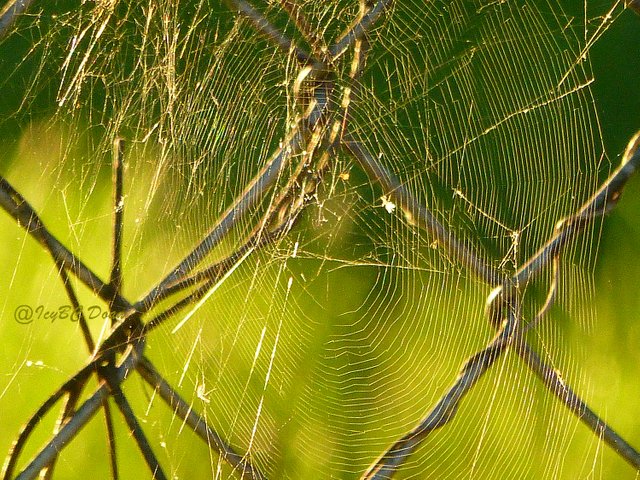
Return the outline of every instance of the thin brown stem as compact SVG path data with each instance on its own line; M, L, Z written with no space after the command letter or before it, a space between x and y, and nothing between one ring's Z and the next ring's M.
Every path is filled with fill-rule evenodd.
M58 433L62 425L64 425L68 419L72 417L84 386L83 384L78 384L78 386L71 391L66 398L62 412L57 422L54 431L54 435ZM40 472L40 478L43 480L50 480L53 476L58 456L55 456L47 467Z
M104 413L108 449L109 453L109 461L112 480L118 480L119 476L119 473L117 461L117 454L114 429L113 424L113 418L108 398L103 400L102 406Z
M23 427L18 437L14 443L8 455L3 469L2 476L3 480L8 480L13 478L13 473L18 459L30 436L33 431L45 416L64 395L79 389L85 385L88 378L91 374L93 370L93 364L85 367L66 382L47 399L37 410Z
M525 284L536 273L548 264L554 257L558 255L575 236L582 231L597 218L602 216L610 211L618 201L627 182L635 172L640 162L640 131L630 141L620 165L603 184L597 192L573 215L559 222L552 238L517 271L513 278L513 283L518 285Z
M108 380L110 388L112 388L111 395L124 418L130 431L152 474L152 478L160 480L167 480L167 476L164 473L159 462L140 425L134 412L119 385L120 381L115 377L115 385ZM113 367L108 367L110 371Z
M599 438L600 438L625 460L636 469L640 471L640 453L636 450L595 413L588 406L566 383L561 377L557 370L545 364L535 352L524 342L518 342L514 349L527 365L542 381L548 389L579 419Z

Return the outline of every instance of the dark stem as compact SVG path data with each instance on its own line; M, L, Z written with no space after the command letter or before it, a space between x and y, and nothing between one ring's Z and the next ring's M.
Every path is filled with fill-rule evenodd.
M122 241L123 227L124 205L123 186L124 154L125 144L124 140L120 138L116 138L114 142L113 163L112 161L113 183L114 189L113 193L114 199L114 221L112 263L109 285L120 295L122 291L122 273L121 269L122 253Z
M297 46L285 35L277 29L259 12L250 4L244 0L224 0L232 10L236 11L249 20L257 31L261 33L274 44L278 46L283 53L288 54L293 53L300 64L304 65L309 64L318 65L317 69L321 69L321 63L316 60L301 48Z
M596 414L588 406L564 381L556 370L545 364L535 352L524 342L518 342L514 349L527 365L542 381L548 389L579 419L599 438L600 438L631 465L640 472L640 453L637 451Z
M491 285L499 285L505 282L504 276L482 260L480 256L450 233L412 193L368 151L364 145L349 136L345 138L343 144L353 156L356 161L367 174L371 180L378 182L382 188L405 213L414 222L442 245L446 253L468 269L481 280Z
M30 235L44 246L51 254L57 264L70 271L79 279L97 296L107 303L113 302L120 312L132 309L131 305L109 285L105 283L78 258L59 242L48 230L33 208L9 183L4 177L0 176L0 206L24 228Z
M630 141L620 165L603 184L597 192L573 215L560 221L552 238L517 271L513 278L513 284L525 284L537 272L549 263L554 257L558 255L575 236L582 231L597 218L609 212L617 203L628 180L635 172L640 162L640 131Z
M417 426L392 445L369 469L361 478L365 480L381 480L391 478L413 452L428 436L433 431L444 426L452 420L457 412L461 400L468 393L511 343L517 332L519 312L511 311L502 328L488 345L465 361L455 382L440 399L435 406L420 422Z
M12 446L4 466L2 476L3 480L8 480L13 478L13 472L18 459L31 434L40 422L45 416L54 406L62 396L71 392L82 389L93 370L93 366L88 366L83 369L66 382L43 403L31 417L22 429L18 437Z
M84 427L92 418L110 394L110 389L104 381L94 392L92 396L88 399L77 409L75 413L60 430L36 456L22 472L17 476L16 480L34 480L40 471L48 466L62 450ZM133 344L132 348L115 371L114 380L119 385L135 367L142 355L145 343L144 338ZM5 474L6 479L11 478L8 468ZM96 367L92 363L90 373Z
M119 476L117 460L117 455L114 429L113 424L113 418L108 398L104 398L102 406L104 413L105 424L107 437L107 441L109 453L109 460L112 478L114 480L118 480Z
M333 60L337 59L357 41L369 33L369 32L381 18L383 13L391 6L394 0L379 0L362 16L350 27L344 35L340 37L336 43L329 48L329 51Z
M243 479L262 480L267 479L259 470L250 463L247 457L239 454L228 444L207 424L206 420L195 412L190 404L183 400L180 396L163 378L147 358L143 357L136 367L143 379L158 392L160 396L175 413L179 417L202 439L211 447L228 463L238 471Z
M62 413L56 423L56 426L54 430L54 435L58 433L61 427L68 419L72 417L84 386L83 384L78 384L78 386L71 391L67 397L63 409ZM40 480L50 480L53 476L58 456L56 456L44 470L40 472Z
M168 480L162 469L159 462L152 449L140 425L137 420L136 416L121 389L119 383L116 377L116 384L112 385L110 380L108 380L109 385L112 389L111 394L114 400L125 420L130 431L152 474L152 478L156 478L159 480ZM107 369L112 370L113 366L108 366ZM104 378L109 378L110 374Z
M32 2L32 0L9 0L6 4L0 11L0 38L4 37L9 32L10 28L18 17L23 14Z

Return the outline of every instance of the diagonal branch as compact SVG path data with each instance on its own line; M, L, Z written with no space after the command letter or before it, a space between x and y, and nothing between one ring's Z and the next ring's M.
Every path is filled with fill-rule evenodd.
M57 264L69 270L97 296L107 303L113 302L122 312L133 309L128 301L116 292L111 285L105 283L77 257L64 246L51 234L33 208L9 183L4 177L0 176L0 206L23 228L49 251Z
M74 416L70 418L66 424L59 431L16 478L16 480L31 480L37 477L40 471L49 466L58 454L82 429L92 418L110 394L110 387L103 381L90 398L85 401L76 411ZM146 342L144 338L140 338L132 344L131 349L116 369L113 377L118 384L122 383L129 373L136 365L141 357ZM5 471L4 479L9 479L18 455L12 454L13 465ZM86 368L82 371L92 372L95 365L90 365L91 369ZM51 396L47 403L52 403ZM45 411L42 406L40 410Z
M61 426L65 424L67 420L73 416L77 404L80 398L81 393L84 387L84 383L79 383L76 388L68 393L67 397L65 400L61 415L56 423L56 426L54 430L54 434L58 433ZM46 469L40 472L40 480L50 480L53 476L58 456L55 456L52 460L46 468Z
M147 358L143 357L137 365L137 370L145 381L158 392L160 396L170 407L190 428L225 460L238 471L243 479L262 480L267 478L251 464L247 458L240 455L228 444L208 425L206 420L195 412L189 404L183 400L180 396L162 377Z
M277 29L259 12L249 3L244 0L224 0L230 8L236 11L249 20L257 31L261 33L281 49L282 53L288 54L293 53L299 63L303 65L310 64L317 65L318 69L322 64L310 55L303 49L295 45L292 40Z
M358 19L338 41L329 48L329 52L333 60L338 58L354 45L356 41L361 39L368 34L369 30L371 30L381 18L383 13L391 6L394 0L379 0L363 15Z
M382 188L407 215L421 228L441 244L446 252L473 273L478 278L491 285L498 285L504 283L504 276L483 261L478 254L461 242L438 221L423 204L420 200L415 197L399 180L394 174L389 171L368 151L364 145L349 136L344 140L343 144L371 179L378 182Z
M368 480L390 478L411 454L424 440L430 432L446 424L456 412L458 402L510 343L515 345L514 349L527 365L543 382L548 389L558 398L592 430L634 467L640 470L640 454L590 409L587 404L564 383L557 372L545 364L528 345L522 336L523 329L514 324L514 305L519 305L517 286L522 281L527 281L552 259L556 260L570 240L599 215L606 213L616 204L626 183L640 162L640 131L629 143L620 167L605 181L603 185L575 214L559 224L553 237L512 277L493 290L488 299L487 313L490 323L499 329L498 335L485 349L471 357L465 364L458 379L420 424L390 447L362 477ZM389 190L393 188L404 209L413 198L405 198L404 188L356 142L346 141L347 146L371 176L377 179ZM541 310L541 316L555 297L555 278L547 299ZM453 255L460 260L458 248L452 248ZM504 337L509 329L513 331Z
M64 384L45 401L32 416L22 429L18 437L12 446L2 471L2 479L7 480L12 478L16 463L28 439L33 431L44 417L65 394L70 394L78 389L85 384L93 369L93 365L84 368Z
M8 0L4 7L0 11L0 38L4 37L8 32L10 28L18 17L23 14L32 2L32 0Z
M592 222L599 216L606 214L616 205L629 178L634 174L640 163L640 131L629 142L620 166L616 169L595 194L573 215L560 221L552 238L520 268L513 278L514 284L525 284L534 274L547 265L550 260L561 252L566 246L571 241Z
M115 379L116 384L112 386L110 378L113 366L106 367L109 371L107 378L109 385L112 390L111 395L114 399L129 428L129 430L136 442L152 474L152 478L160 480L168 480L162 469L159 462L152 449L138 421L134 412L119 385L119 380Z
M579 419L591 430L625 460L637 470L640 470L640 453L636 450L595 413L566 383L555 369L549 366L524 342L518 342L514 344L514 349L527 365L542 381L549 390Z
M204 238L177 266L142 299L135 304L135 309L142 312L148 311L162 298L166 296L166 290L186 277L220 242L232 229L238 221L247 215L279 178L292 157L298 155L304 150L308 150L308 143L317 128L320 128L325 115L328 98L318 95L313 106L277 152L271 158L258 174L245 189L238 200L228 208L217 223Z
M504 352L518 334L519 312L512 309L502 328L486 347L465 361L455 382L447 391L419 424L390 447L369 469L361 478L361 480L385 480L391 478L402 464L427 437L430 433L451 421L457 412L461 400L476 384L486 372Z

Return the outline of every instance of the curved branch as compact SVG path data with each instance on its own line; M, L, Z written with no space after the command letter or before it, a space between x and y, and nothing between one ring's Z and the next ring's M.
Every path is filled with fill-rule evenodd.
M59 453L85 426L91 419L102 405L104 400L110 395L110 387L104 382L95 391L92 396L83 403L69 420L16 478L16 480L31 480L36 478L41 470L49 466ZM142 355L146 341L142 338L137 340L114 373L114 378L119 385L135 367ZM10 478L8 470L4 478Z

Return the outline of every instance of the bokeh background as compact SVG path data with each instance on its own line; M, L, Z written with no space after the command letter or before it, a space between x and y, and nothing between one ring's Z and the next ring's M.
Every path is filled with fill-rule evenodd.
M291 238L243 263L192 321L174 335L170 325L152 335L148 353L161 372L240 450L251 444L251 458L274 478L356 478L386 445L418 420L453 380L462 361L489 340L491 332L483 318L482 305L488 291L429 250L428 241L398 219L379 219L382 209L353 207L356 203L377 204L380 194L357 169L341 158L332 178L349 171L350 185L335 181L335 192L319 207L311 207ZM176 80L147 72L161 86L126 77L142 57L151 65L172 48L172 38L159 36L141 51L130 30L144 31L145 8L112 1L113 20L105 24L109 41L87 41L82 26L97 32L103 21L93 3L58 1L36 5L0 45L0 145L0 170L31 203L56 235L105 279L108 271L111 223L110 134L116 131L130 139L125 228L125 293L133 298L143 294L193 245L217 199L206 185L225 185L228 203L257 169L220 157L221 173L194 167L208 160L191 152L230 150L259 164L278 141L290 104L274 59L263 60L269 44L246 35L216 67L239 67L238 54L273 75L256 77L261 85L228 84L228 97L202 100L198 61L206 35L194 35L189 52L175 59L177 71L190 71L193 96L186 95ZM552 309L550 323L533 340L589 404L633 445L639 446L640 347L640 180L633 178L614 212L588 232L566 258L564 292L579 284L574 297ZM507 356L464 402L458 417L417 452L398 478L638 478L638 474L564 410L512 356ZM0 215L0 453L8 451L20 428L41 403L88 359L77 325L67 320L16 323L13 312L22 304L47 311L68 304L49 255L5 214ZM585 129L595 133L601 158L589 159L594 186L616 166L629 139L639 129L640 17L608 2L564 2L556 33L562 38L563 21L584 24L585 69L593 115ZM153 392L134 376L125 387L162 464L177 478L227 477L231 473L158 400L152 402ZM103 421L96 417L60 457L56 478L78 478L87 474L109 478ZM123 422L116 420L122 478L149 477ZM204 102L226 101L237 105L238 116L226 117L204 134L189 113ZM158 3L159 9L176 14L165 18L167 32L201 14L198 3ZM44 420L22 457L26 461L49 436L56 418L54 413ZM94 334L101 335L106 307L80 286L82 304L94 307ZM223 7L214 3L211 29L223 37L235 26ZM560 10L544 2L502 2L505 12L538 8L543 18ZM129 81L149 89L129 106L116 93L127 91ZM67 78L72 70L59 67L84 60L72 52L87 52L83 79ZM416 4L398 8L408 19L412 7L425 15L439 12ZM434 281L430 269L449 271L446 281ZM340 3L333 12L353 15L356 10ZM191 99L187 109L177 108L173 98ZM157 138L174 141L172 149L148 140ZM296 70L287 63L285 80L292 81ZM184 138L170 138L164 128L184 133ZM421 172L407 161L404 173ZM270 103L269 110L257 106L261 97ZM153 130L153 116L162 117L163 123ZM445 20L453 21L459 13L452 8ZM528 76L547 67L533 64ZM345 26L342 18L326 32ZM409 259L396 263L395 252ZM233 247L233 238L217 254ZM535 36L516 40L536 43Z

